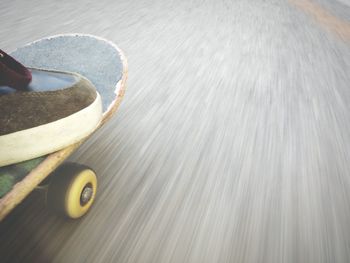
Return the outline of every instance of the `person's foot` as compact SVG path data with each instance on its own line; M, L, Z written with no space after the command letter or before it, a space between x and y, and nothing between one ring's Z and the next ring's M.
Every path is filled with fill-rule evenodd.
M3 166L23 161L44 155L58 150L77 142L92 133L100 123L102 114L102 108L100 96L90 81L78 74L73 73L52 71L37 69L29 69L32 74L32 81L27 87L25 91L18 92L7 86L0 86L0 166ZM23 90L23 85L19 88Z

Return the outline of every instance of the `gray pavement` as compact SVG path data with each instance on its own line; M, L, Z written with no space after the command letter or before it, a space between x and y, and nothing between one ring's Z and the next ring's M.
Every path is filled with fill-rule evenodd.
M346 1L316 0L228 0L82 1L47 1L1 0L0 5L0 41L2 49L9 50L35 39L58 33L75 32L96 34L116 42L126 53L129 63L129 77L127 93L119 112L112 121L79 150L71 159L94 167L99 176L98 198L89 214L81 220L65 221L47 212L39 195L33 194L0 225L0 262L289 262L350 262L350 41L349 37L350 8Z

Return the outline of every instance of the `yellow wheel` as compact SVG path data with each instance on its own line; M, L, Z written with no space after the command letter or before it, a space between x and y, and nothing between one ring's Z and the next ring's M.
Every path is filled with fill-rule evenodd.
M47 198L47 202L50 208L51 208L58 212L62 213L66 216L74 219L83 216L89 209L94 201L97 187L97 180L95 172L88 167L83 165L72 163L67 163L58 168L53 175L48 189Z

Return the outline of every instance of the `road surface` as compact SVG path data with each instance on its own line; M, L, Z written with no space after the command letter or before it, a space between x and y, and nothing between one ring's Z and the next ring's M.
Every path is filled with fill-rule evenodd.
M129 64L128 89L120 110L114 119L77 152L71 159L94 167L99 177L98 197L88 216L76 221L65 221L47 212L38 194L33 194L0 224L0 262L161 262L258 262L275 263L350 262L350 6L347 0L193 0L77 1L0 0L0 36L2 49L9 51L30 41L53 34L73 32L96 34L114 41L126 52Z

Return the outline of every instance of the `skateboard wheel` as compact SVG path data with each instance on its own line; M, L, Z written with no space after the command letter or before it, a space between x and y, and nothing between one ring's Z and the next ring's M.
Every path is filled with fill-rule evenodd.
M95 172L93 170L86 166L74 163L67 163L60 166L54 173L47 192L47 202L50 208L51 208L57 212L62 213L67 217L75 219L84 215L89 209L94 201L97 187L97 180Z

